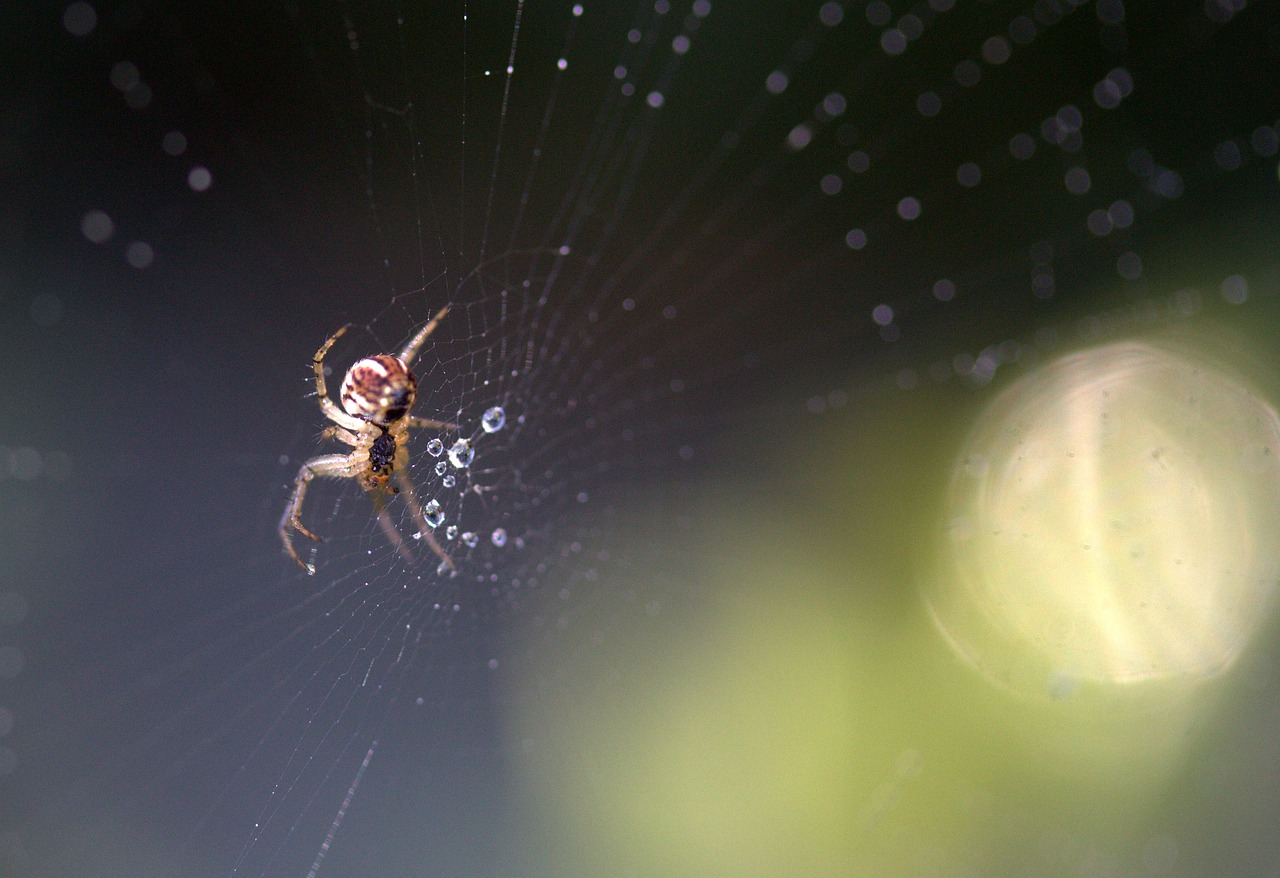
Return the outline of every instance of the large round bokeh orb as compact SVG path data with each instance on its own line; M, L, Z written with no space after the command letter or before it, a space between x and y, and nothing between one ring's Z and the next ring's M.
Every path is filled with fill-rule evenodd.
M1015 382L988 405L974 426L951 477L941 568L925 590L938 629L961 655L993 679L1018 690L1053 697L1067 697L1081 681L1116 684L1168 678L1203 679L1222 672L1237 658L1269 607L1280 569L1280 423L1273 408L1236 376L1185 351L1130 340L1068 355Z

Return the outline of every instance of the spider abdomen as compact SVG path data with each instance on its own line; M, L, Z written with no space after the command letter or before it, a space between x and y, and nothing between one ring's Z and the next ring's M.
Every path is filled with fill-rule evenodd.
M340 391L341 404L347 413L381 426L387 425L404 417L412 406L416 395L416 377L395 355L383 354L358 360L347 372Z

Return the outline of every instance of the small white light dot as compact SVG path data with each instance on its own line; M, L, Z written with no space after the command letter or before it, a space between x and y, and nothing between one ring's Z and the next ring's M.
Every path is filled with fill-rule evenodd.
M934 282L932 289L932 294L938 301L945 302L952 300L956 293L956 286L952 280L944 278Z
M1112 231L1114 224L1107 210L1096 209L1090 212L1086 220L1086 226L1093 235L1100 237L1107 235Z
M875 323L880 326L887 326L894 321L894 311L888 304L879 304L872 310L872 318Z
M568 64L567 59L563 58L559 58L557 62L557 69L562 71L567 69Z
M1064 180L1065 185L1068 191L1075 195L1082 195L1087 193L1091 187L1091 179L1087 170L1080 167L1073 167L1067 171Z
M63 13L63 25L71 35L78 37L85 37L93 31L97 23L97 13L88 2L74 2L69 5Z
M865 13L867 19L870 24L876 27L882 27L890 21L892 12L887 3L882 0L873 0L867 6Z
M580 17L584 11L584 7L580 4L575 4L572 9L572 15L575 17Z
M898 24L898 28L908 40L913 40L917 39L922 35L924 28L923 23L919 17L913 14L909 13L900 18Z
M1113 109L1120 104L1122 97L1119 86L1109 78L1104 78L1094 86L1093 97L1096 104L1103 109Z
M687 53L691 45L689 38L683 34L675 37L672 42L672 50L677 54L683 54Z
M97 244L103 243L110 239L114 233L114 223L106 213L100 210L90 210L82 216L80 225L82 233L90 242Z
M711 12L711 3L707 0L696 0L692 7L692 11L695 16L699 18L705 18Z
M916 219L920 216L922 208L921 203L917 198L909 196L900 200L897 206L897 211L900 217L904 220L911 221Z
M1171 169L1161 169L1153 173L1149 184L1153 190L1162 196L1171 199L1179 198L1183 193L1183 183L1181 175Z
M1219 143L1214 150L1214 159L1216 164L1224 170L1236 170L1242 165L1242 155L1239 147L1233 140L1226 140Z
M958 84L965 87L971 87L976 85L981 79L981 68L977 63L971 60L965 60L956 64L953 75Z
M836 2L827 2L822 5L819 10L819 17L821 22L828 27L833 27L837 25L842 21L844 12L842 6Z
M1022 15L1013 19L1009 25L1008 32L1013 41L1021 45L1025 45L1033 41L1037 33L1036 25L1029 17Z
M646 97L646 103L652 108L659 108L663 106L664 102L664 95L660 92L655 91L649 93Z
M994 66L1005 63L1011 57L1011 48L1008 41L1002 36L998 35L991 37L984 42L981 49L983 60Z
M140 81L140 74L138 68L133 63L126 61L118 61L112 67L109 74L109 80L115 88L123 93L127 92L137 86Z
M162 140L162 149L167 155L174 156L180 155L187 149L187 139L183 133L176 130L166 132Z
M1274 127L1270 126L1259 126L1253 133L1250 140L1252 148L1258 155L1266 157L1274 156L1280 148L1280 140Z
M1009 145L1010 152L1017 159L1024 160L1028 159L1034 154L1035 148L1035 141L1029 134L1023 133L1015 134L1010 140Z
M966 162L957 169L957 180L960 185L970 188L977 186L981 180L981 171L978 165L973 162Z
M820 182L820 187L823 193L827 195L836 195L841 191L843 184L842 178L838 175L833 173L825 175Z
M801 123L793 128L789 133L786 140L787 146L794 150L798 151L804 148L811 142L813 135L813 129L806 123Z
M850 249L857 250L863 249L867 243L867 234L861 229L854 228L850 230L845 237L846 244Z
M139 110L144 109L151 104L153 96L150 86L145 83L139 83L125 94L125 104L131 108Z
M125 256L127 262L134 268L143 269L148 267L154 262L154 249L144 241L133 241L126 247Z
M1128 280L1136 280L1142 275L1142 262L1140 257L1135 252L1129 251L1120 255L1117 259L1117 271L1124 278Z
M881 46L884 52L892 56L901 55L905 50L907 46L907 37L902 31L895 28L884 31L881 38Z
M188 178L188 183L191 189L197 192L204 192L210 188L212 181L211 172L205 166L196 166L189 171Z
M765 86L768 91L773 94L780 94L786 89L789 83L789 78L786 73L779 70L775 70L766 77Z
M1248 285L1246 279L1242 276L1237 274L1227 277L1221 284L1221 295L1228 303L1238 305L1244 303L1248 297Z
M1121 199L1114 202L1109 207L1107 212L1110 219L1116 228L1128 228L1133 222L1135 217L1133 208L1130 203L1126 200Z

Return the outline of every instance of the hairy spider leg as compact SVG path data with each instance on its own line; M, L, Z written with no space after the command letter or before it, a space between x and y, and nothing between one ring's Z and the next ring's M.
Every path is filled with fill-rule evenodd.
M346 332L350 323L340 328L323 343L313 357L313 364L316 391L320 408L328 419L349 430L360 430L364 422L360 419L348 413L331 400L327 392L323 363L325 357L332 346Z
M342 427L334 425L323 430L320 436L321 441L331 438L336 438L352 446L357 446L360 440L355 434Z
M367 494L372 502L384 534L404 559L410 562L414 561L414 556L404 541L400 533L392 521L388 511L384 495L379 491L366 489Z
M416 358L423 343L449 311L451 306L445 305L411 340L399 354L398 358L407 368L411 368L413 363Z
M307 461L300 468L290 501L286 506L279 525L279 532L283 545L294 560L310 575L314 575L315 570L314 565L302 561L293 546L291 528L316 542L323 542L322 538L305 527L300 520L300 514L308 483L316 476L342 478L350 476L348 455L333 454L320 456Z
M412 483L401 471L397 471L397 479L400 489L400 494L408 505L415 520L422 540L426 541L434 553L440 558L447 569L453 572L456 568L451 558L434 536L433 529L428 524L426 520Z
M460 429L458 424L444 422L412 416L406 416L405 422L408 427L429 429L446 430L455 430Z

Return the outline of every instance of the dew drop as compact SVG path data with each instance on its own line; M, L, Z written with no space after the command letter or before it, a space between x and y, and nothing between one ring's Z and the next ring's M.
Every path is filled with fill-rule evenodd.
M505 545L507 540L507 532L502 528L496 528L491 535L491 542L496 546L501 547Z
M448 452L448 457L451 464L457 468L464 468L470 465L474 458L474 450L466 439L459 438L451 447Z
M437 476L442 476L446 473L447 469L447 464L443 461L438 461L435 465L434 470Z
M479 538L474 532L466 532L461 535L461 540L467 547L474 547L478 544Z
M458 531L458 527L455 525L451 525L445 530L446 538L451 540L457 537Z
M452 474L444 476L444 477L441 481L443 486L449 488L456 486L456 479Z
M494 433L501 429L505 424L506 416L503 407L494 406L485 411L481 423L482 429L487 433Z
M434 457L438 457L443 453L444 447L442 441L437 438L433 438L427 445L426 449L429 454Z
M423 515L426 522L433 529L437 527L443 522L445 515L440 503L433 499L423 508Z

